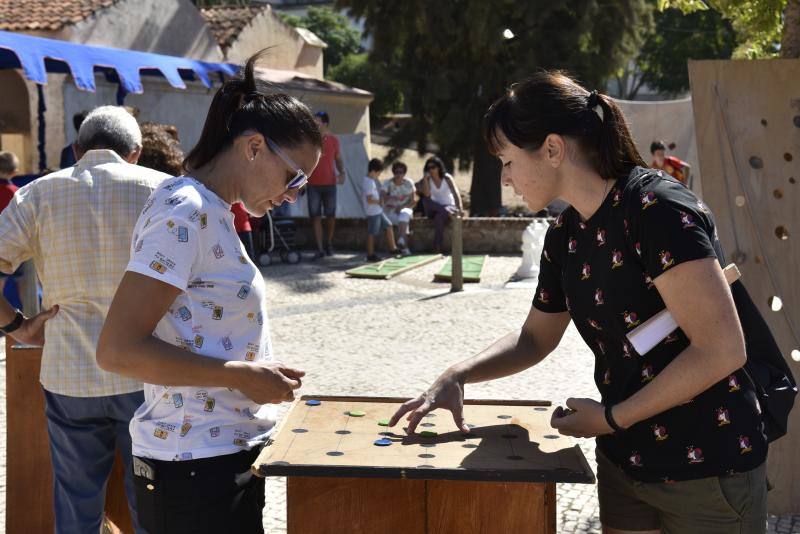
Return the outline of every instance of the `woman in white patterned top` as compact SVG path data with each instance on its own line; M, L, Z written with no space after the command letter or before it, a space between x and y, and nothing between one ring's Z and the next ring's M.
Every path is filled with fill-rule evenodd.
M293 399L304 372L275 362L269 335L264 281L234 231L230 204L239 201L256 217L286 201L293 202L320 157L321 136L308 107L290 96L272 93L253 75L258 53L247 61L242 77L226 81L213 99L201 138L184 163L188 175L167 180L149 198L134 229L130 261L110 309L98 346L97 361L105 369L145 381L145 400L131 422L139 522L149 532L263 532L264 480L250 474L250 467L275 424L275 404Z

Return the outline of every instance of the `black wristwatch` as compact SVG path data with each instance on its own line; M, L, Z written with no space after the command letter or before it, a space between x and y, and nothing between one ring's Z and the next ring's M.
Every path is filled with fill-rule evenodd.
M9 334L17 330L22 324L25 318L22 312L18 309L15 309L16 313L14 319L8 324L0 328L0 330L5 334Z
M605 407L605 418L610 427L612 428L615 433L624 431L624 429L617 424L613 417L612 412L613 405L609 405Z

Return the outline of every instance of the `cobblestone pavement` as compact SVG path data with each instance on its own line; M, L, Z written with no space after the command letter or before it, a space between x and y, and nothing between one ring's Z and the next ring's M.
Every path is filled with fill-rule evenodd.
M271 328L275 351L279 359L307 370L302 394L413 396L424 390L449 364L476 353L507 332L520 327L530 308L534 288L505 289L504 285L519 265L519 257L492 257L487 261L481 285L468 284L462 293L448 294L449 285L432 283L433 275L444 264L441 260L386 281L345 278L343 271L359 263L362 257L342 254L317 262L306 261L294 266L277 264L262 270L268 289ZM592 380L593 356L571 326L557 350L538 366L517 375L492 382L466 386L467 398L544 399L560 404L569 396L599 397ZM559 533L600 533L595 485L560 484L558 490ZM267 534L285 533L285 478L267 479L267 506L263 515ZM800 516L770 517L770 533L800 533ZM5 466L6 434L1 432L0 445L0 525L5 525ZM4 342L0 341L0 428L5 428L5 371ZM592 440L579 442L593 470L595 463Z

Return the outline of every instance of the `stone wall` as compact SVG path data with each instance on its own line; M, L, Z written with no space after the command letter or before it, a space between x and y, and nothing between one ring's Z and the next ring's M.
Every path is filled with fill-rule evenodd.
M523 230L534 220L534 218L464 218L462 224L463 245L464 253L471 254L487 253L498 254L515 254L521 252L521 239ZM365 249L366 231L366 223L364 219L337 219L333 246L337 250L361 250ZM414 252L431 252L433 247L434 225L431 219L415 218L411 224L411 247ZM293 220L297 223L297 247L302 250L309 250L315 248L310 219L298 218ZM450 248L450 224L445 230L444 245L447 252ZM381 236L377 247L379 252L385 252L386 248L385 238Z

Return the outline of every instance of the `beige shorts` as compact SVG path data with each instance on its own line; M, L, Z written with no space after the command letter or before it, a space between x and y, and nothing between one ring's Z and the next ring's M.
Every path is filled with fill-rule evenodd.
M598 488L601 524L619 530L637 531L661 529L664 534L762 534L766 531L767 511L766 464L745 473L670 483L642 483L631 478L596 449Z

